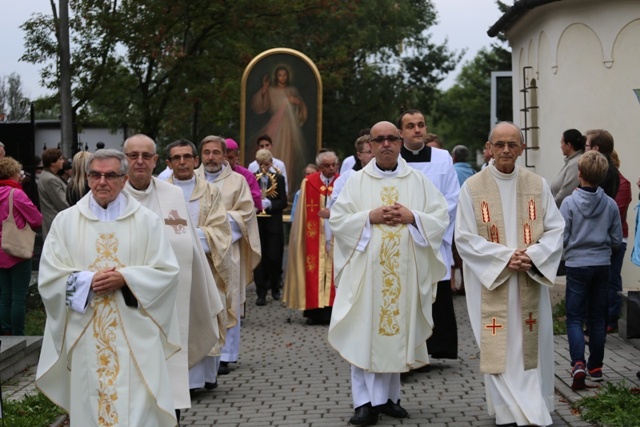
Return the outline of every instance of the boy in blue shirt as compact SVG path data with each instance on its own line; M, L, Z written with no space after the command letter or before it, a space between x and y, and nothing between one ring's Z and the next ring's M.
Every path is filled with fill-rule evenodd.
M592 381L601 381L605 342L608 305L607 301L610 261L612 250L617 250L622 240L622 233L620 217L616 203L597 185L605 178L609 166L606 157L596 151L588 151L579 160L578 169L579 187L563 201L560 211L565 220L564 247L565 264L567 268L566 295L566 321L573 380L572 390L586 389L585 379L588 373ZM589 359L587 364L584 355L585 342L583 332L583 325L586 321L589 332Z

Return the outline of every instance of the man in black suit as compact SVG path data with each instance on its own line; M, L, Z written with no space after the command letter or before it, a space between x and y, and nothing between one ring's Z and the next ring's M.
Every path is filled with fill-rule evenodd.
M270 170L273 163L272 153L266 149L260 149L256 154L256 160L259 166L259 170L256 174L256 179L261 187L263 212L258 214L258 224L260 237L262 257L261 261L254 271L254 279L257 290L257 297L256 305L261 306L266 305L266 296L270 288L273 300L279 300L281 296L280 286L282 270L284 239L282 212L288 206L285 181L283 175Z

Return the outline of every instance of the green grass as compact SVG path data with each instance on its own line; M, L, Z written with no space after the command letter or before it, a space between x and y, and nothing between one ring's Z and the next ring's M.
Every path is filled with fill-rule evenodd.
M22 401L3 401L3 411L4 419L0 421L0 426L15 427L49 427L58 417L65 412L55 405L41 393L34 395L26 395Z
M552 311L553 321L553 325L554 335L566 335L567 332L566 327L566 309L565 300L563 299L554 306Z
M42 336L44 333L44 329L46 318L45 309L38 291L37 286L30 286L27 296L25 326L25 335L30 336Z
M602 388L595 396L585 397L581 399L573 406L581 412L581 417L586 421L607 427L631 427L640 425L640 389L629 387L625 381L618 383L607 383Z

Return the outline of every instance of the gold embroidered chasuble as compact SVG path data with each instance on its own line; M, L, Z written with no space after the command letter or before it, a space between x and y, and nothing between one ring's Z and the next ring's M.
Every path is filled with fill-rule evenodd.
M493 289L482 288L481 372L489 374L503 373L506 366L508 319L508 286L504 284ZM480 173L477 178L467 183L472 196L477 226L478 234L493 243L506 244L506 231L504 227L503 209L498 186L490 171L486 170ZM517 212L518 248L525 248L537 243L544 231L543 219L545 214L541 200L542 190L542 178L522 168L517 176L517 192L516 196ZM540 285L525 272L519 272L518 277L518 285L522 314L522 325L524 369L536 368L538 364L538 337Z
M432 307L438 282L447 271L439 250L449 219L446 200L433 184L420 173L407 166L405 160L399 159L398 173L397 177L382 177L374 166L374 161L350 178L332 209L330 223L334 238L334 258L337 289L329 331L329 342L349 363L371 372L405 372L429 363L426 341L433 331ZM417 244L410 231L411 225L390 226L377 224L370 227L370 237L363 250L359 248L371 209L390 204L397 202L415 211L418 218L415 231L425 237L426 247Z
M334 176L326 186L319 171L306 177L302 182L300 194L294 215L289 242L288 259L285 280L283 300L290 309L303 310L332 307L335 296L333 277L333 262L331 254L326 251L325 219L318 216L318 211L327 207L330 201L334 183L338 176Z
M90 192L73 207L58 213L43 248L39 276L39 290L47 311L47 321L35 384L54 402L70 413L72 426L98 425L103 426L118 426L125 425L170 427L176 424L170 379L165 361L179 350L179 331L175 303L177 288L178 264L158 216L124 193L127 208L115 221L99 221L89 207ZM134 308L126 305L121 291L93 297L84 314L70 309L65 304L68 277L73 273L85 271L99 271L115 267L122 275L140 307Z
M217 317L220 312L224 313L224 305L219 293L208 262L198 238L195 227L198 225L192 221L180 189L166 182L153 178L146 190L138 190L132 187L129 180L124 189L144 206L157 214L163 223L165 231L180 265L179 286L176 305L180 327L181 347L180 353L169 359L168 364L176 408L191 408L191 400L189 391L188 370L210 353L211 349L217 344L220 338L220 329L226 329L225 321L219 326Z

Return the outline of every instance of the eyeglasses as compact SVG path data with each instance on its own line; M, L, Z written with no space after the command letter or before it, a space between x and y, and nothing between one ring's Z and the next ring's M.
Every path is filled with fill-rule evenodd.
M191 154L186 154L182 155L175 155L169 158L170 161L173 162L180 162L182 158L183 159L186 161L189 161L194 159L196 157Z
M521 146L521 143L511 142L506 143L506 142L499 141L494 143L492 141L491 145L500 150L503 150L507 145L510 150L514 150Z
M140 153L136 152L128 152L130 153L125 153L125 156L130 160L134 161L141 157L145 160L152 160L155 155L155 153L143 152Z
M124 176L124 174L119 174L114 172L102 173L97 172L93 171L89 171L87 175L89 181L98 182L104 177L107 182L113 182L120 178Z
M374 138L371 139L371 142L373 142L377 144L381 144L385 142L385 141L389 141L390 143L394 143L400 141L401 139L400 137L393 135L388 135L386 136L378 136Z

